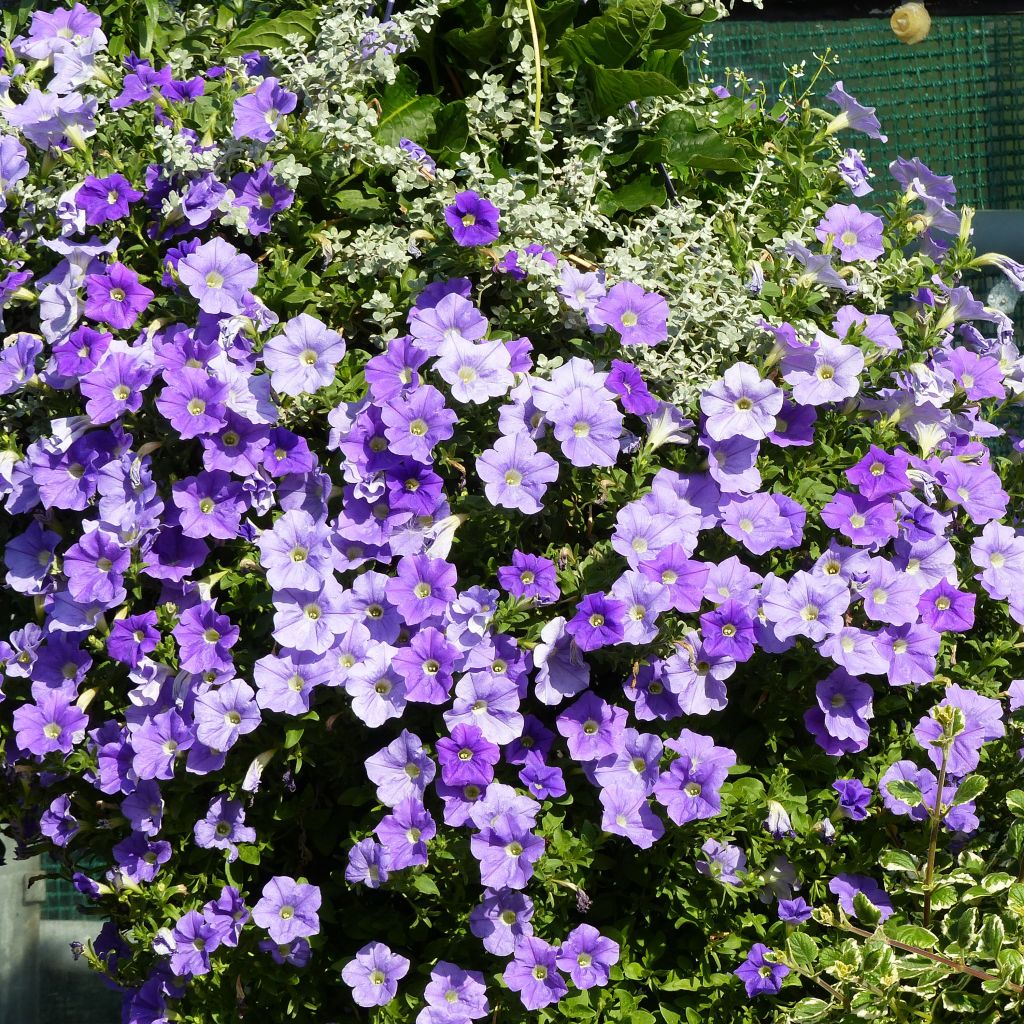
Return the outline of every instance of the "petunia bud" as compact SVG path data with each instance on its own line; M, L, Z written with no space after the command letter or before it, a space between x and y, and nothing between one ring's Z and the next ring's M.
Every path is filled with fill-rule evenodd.
M928 36L931 26L931 19L923 3L917 2L910 2L902 5L893 12L890 21L891 28L900 41L909 45L913 45L921 42Z

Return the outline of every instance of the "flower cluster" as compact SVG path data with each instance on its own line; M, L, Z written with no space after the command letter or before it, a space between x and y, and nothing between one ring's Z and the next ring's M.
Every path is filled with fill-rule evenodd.
M656 969L621 908L651 855L703 901L751 896L750 931L777 943L810 919L877 922L910 911L912 896L885 889L869 844L859 855L855 827L870 817L934 824L925 890L932 897L936 835L962 849L982 826L976 770L1006 747L1007 718L1024 704L998 640L1024 623L1024 534L1014 519L1021 469L995 448L1024 389L1024 364L1006 317L983 306L958 277L971 260L950 183L916 161L893 162L902 197L884 215L832 203L807 238L787 241L759 281L766 309L759 340L683 409L644 379L644 354L670 340L667 296L537 240L498 254L505 212L485 194L435 181L437 217L409 252L425 271L411 285L402 328L379 336L283 274L277 232L312 201L278 172L303 101L260 53L185 78L133 56L113 89L95 70L106 41L99 18L80 6L33 18L11 52L34 67L10 67L0 108L0 191L6 258L0 285L10 333L0 350L0 392L10 400L0 456L4 568L14 627L0 643L0 741L12 780L9 829L25 851L52 844L80 890L110 917L90 955L122 992L129 1024L200 1013L211 998L236 1011L235 977L250 1007L284 1015L293 970L323 984L310 1008L407 1006L420 1024L464 1024L515 998L530 1013ZM195 161L129 167L89 142L108 112L170 132ZM752 998L799 982L784 954L758 941L735 972ZM559 312L548 328L525 337L506 327L509 306L526 309L538 280ZM877 120L838 86L831 95L843 112L820 128L821 141L847 126L878 134ZM900 295L861 287L914 241L918 250ZM216 105L232 141L204 139L183 121L202 116L201 100ZM64 191L50 208L29 199L56 164ZM834 173L862 197L867 175L847 156ZM403 140L409 160L434 162L416 140ZM420 939L424 921L443 932L441 946Z

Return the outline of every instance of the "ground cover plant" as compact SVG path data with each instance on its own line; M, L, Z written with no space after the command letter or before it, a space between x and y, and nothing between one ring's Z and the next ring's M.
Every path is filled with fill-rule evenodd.
M1024 788L1020 784L1024 578L1020 420L1024 367L1009 320L969 290L977 271L996 268L1024 288L1024 269L971 247L971 210L957 206L955 182L904 153L873 174L853 145L885 128L837 79L833 57L788 72L779 92L688 77L687 54L720 13L702 4L482 2L171 5L153 2L7 10L0 84L0 458L2 830L9 856L50 852L103 927L80 951L124 997L123 1021L625 1022L1019 1020L1024 989Z

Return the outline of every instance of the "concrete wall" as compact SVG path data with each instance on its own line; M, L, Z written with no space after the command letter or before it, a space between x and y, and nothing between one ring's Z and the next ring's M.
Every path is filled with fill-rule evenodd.
M44 911L47 881L37 881L31 888L27 888L27 879L42 872L40 860L16 861L9 857L6 865L0 867L0 1024L119 1024L118 999L89 968L85 960L74 961L69 948L70 941L85 941L94 937L100 926L96 919L84 917L73 920L48 920Z

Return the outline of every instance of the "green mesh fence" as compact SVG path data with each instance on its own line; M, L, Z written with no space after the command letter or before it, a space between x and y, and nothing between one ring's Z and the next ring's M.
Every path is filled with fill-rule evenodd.
M863 151L876 174L876 188L886 187L888 163L897 155L921 157L936 173L953 174L961 202L981 208L1024 208L1024 111L1019 100L1024 82L1024 16L936 17L929 38L914 47L901 44L891 32L887 18L790 22L727 20L714 24L708 71L721 83L726 67L739 68L774 93L785 76L784 67L806 60L809 72L816 64L812 57L829 47L842 58L835 72L849 92L876 110L889 142L878 142L849 131L842 138Z
M82 920L82 915L78 912L78 908L87 905L88 901L70 882L62 878L49 877L45 881L45 894L41 909L41 919L50 921L73 920ZM54 871L57 867L56 862L44 854L42 865L45 872ZM88 873L90 866L83 863L80 869ZM96 868L101 867L98 861L91 865Z

